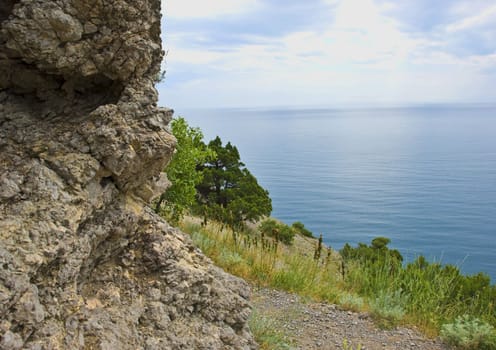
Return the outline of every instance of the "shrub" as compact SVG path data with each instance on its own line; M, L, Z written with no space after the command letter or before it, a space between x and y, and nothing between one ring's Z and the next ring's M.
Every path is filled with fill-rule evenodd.
M362 261L368 263L382 262L389 258L389 262L393 263L393 265L400 265L403 260L403 258L397 249L390 249L386 246L390 243L390 239L383 237L378 237L373 239L370 246L360 242L355 249L346 243L340 253L345 260L349 260L353 259Z
M485 350L496 349L496 334L493 327L477 318L472 318L465 314L464 316L456 318L455 323L444 324L441 328L441 336L444 341L451 345L463 350L480 349Z
M219 263L223 266L230 266L237 265L243 263L243 259L237 252L233 252L226 249L221 249L221 251L219 257Z
M404 305L406 305L407 301L407 297L403 295L401 289L394 292L385 291L381 290L375 300L371 302L372 311L375 315L380 317L383 322L382 326L390 326L395 324L402 319L405 315Z
M274 231L278 228L279 224L279 222L274 219L268 218L267 218L260 223L259 227L259 231L265 235L272 236Z
M265 220L260 224L259 229L262 234L272 237L288 245L292 243L295 233L295 231L290 227L271 218Z
M294 232L291 227L290 227L286 225L282 224L278 233L277 239L282 242L288 245L290 245L293 241L295 233Z
M217 241L203 234L198 230L199 231L194 231L191 235L191 237L196 246L200 248L205 254L211 254L216 248L218 244Z
M296 233L304 236L313 238L314 237L312 232L307 229L304 225L304 224L298 221L296 222L294 222L291 227L295 232Z
M363 308L364 304L364 300L360 297L353 294L348 293L344 293L339 297L339 301L340 305L346 309L347 309L355 311L359 311Z

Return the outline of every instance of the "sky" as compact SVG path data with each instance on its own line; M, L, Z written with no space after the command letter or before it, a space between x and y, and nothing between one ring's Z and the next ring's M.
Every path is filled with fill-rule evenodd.
M166 53L162 68L166 71L165 80L158 85L160 105L175 108L288 107L323 107L369 105L390 106L441 103L496 103L496 0L195 0L162 0L162 26L163 46Z

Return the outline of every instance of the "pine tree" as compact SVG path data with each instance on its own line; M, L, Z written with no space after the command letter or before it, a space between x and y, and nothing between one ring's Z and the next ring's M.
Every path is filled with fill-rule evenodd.
M250 220L254 221L271 214L272 206L268 191L262 188L254 177L240 160L238 149L229 142L223 147L221 138L217 137L208 144L208 148L214 153L202 164L197 167L202 175L202 181L196 187L198 195L198 207L205 219L210 218L225 223L233 229L240 229L246 221Z

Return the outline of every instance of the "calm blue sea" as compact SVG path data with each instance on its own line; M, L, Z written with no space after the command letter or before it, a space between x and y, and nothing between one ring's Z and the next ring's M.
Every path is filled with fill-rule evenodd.
M486 272L496 282L496 107L484 106L430 106L430 107L376 109L269 109L176 110L176 115L183 115L192 126L200 126L207 141L218 135L225 141L230 141L238 147L242 160L263 186L269 190L273 203L273 215L289 224L300 220L316 235L322 233L327 244L339 250L345 243L369 242L375 236L386 236L392 240L391 247L399 249L408 262L421 254L432 260L459 265L465 273Z

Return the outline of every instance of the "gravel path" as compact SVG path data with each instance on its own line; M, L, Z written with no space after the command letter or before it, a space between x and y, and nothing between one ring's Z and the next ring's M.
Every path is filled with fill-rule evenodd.
M427 339L417 331L405 328L399 328L392 330L382 330L377 328L367 314L340 310L334 305L322 303L305 303L299 296L279 291L264 288L260 289L254 288L252 298L253 305L262 315L269 315L286 330L294 342L296 350L318 350L343 349L343 340L353 345L353 349L357 349L358 345L361 344L361 350L390 350L397 349L420 350L444 350L449 349L438 340Z

